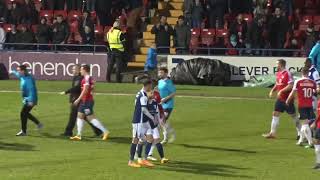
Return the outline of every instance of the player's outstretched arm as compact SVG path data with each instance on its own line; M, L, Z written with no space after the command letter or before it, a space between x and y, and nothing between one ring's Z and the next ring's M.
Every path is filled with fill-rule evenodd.
M74 103L75 105L79 104L80 100L84 97L83 96L87 94L89 87L89 85L84 85L84 87L80 95L76 101Z
M292 90L287 99L286 104L290 104L293 100L295 96L296 91L294 90Z
M275 84L269 93L269 98L272 98L274 92L276 88L276 84Z

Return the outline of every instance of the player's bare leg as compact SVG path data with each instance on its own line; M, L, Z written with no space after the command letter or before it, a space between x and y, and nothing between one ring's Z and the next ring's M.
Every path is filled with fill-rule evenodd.
M142 166L134 162L134 157L136 153L136 150L139 140L138 138L133 138L132 143L130 149L130 158L128 164L128 166L136 168L138 168Z
M276 138L277 127L279 126L280 116L281 113L277 111L273 111L271 125L270 132L262 135L264 137L270 139Z
M81 139L82 132L84 125L85 114L78 112L77 121L76 123L77 127L77 135L72 137L70 137L70 140L80 141Z
M320 170L320 141L319 139L315 139L314 141L314 145L316 160L316 166L315 164L314 169Z
M164 139L162 140L161 144L166 144L167 142L171 143L175 141L176 137L176 135L175 131L171 126L168 120L169 120L169 116L170 116L169 112L165 112L164 114L165 116L165 120L161 125L161 127L163 131L163 135ZM169 135L171 136L169 140Z
M103 125L95 116L96 115L89 115L88 117L87 115L88 122L89 120L91 124L102 131L103 132L103 136L102 140L107 140L108 136L109 136L109 132Z

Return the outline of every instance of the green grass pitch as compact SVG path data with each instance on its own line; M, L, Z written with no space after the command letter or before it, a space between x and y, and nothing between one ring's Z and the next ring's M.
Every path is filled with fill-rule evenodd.
M93 134L88 125L85 125L84 140L80 142L73 142L59 136L64 130L68 117L68 97L57 94L69 86L70 82L44 81L38 81L39 99L39 105L32 111L45 125L44 129L38 133L34 124L29 121L29 137L15 137L15 133L20 129L19 113L21 106L21 99L17 81L0 81L0 180L20 179L27 180L34 180L38 179L49 180L53 179L80 180L136 180L164 180L237 179L294 180L315 180L320 178L320 172L310 169L314 164L314 149L307 150L295 145L295 131L293 123L287 115L283 115L280 121L279 138L275 140L265 140L260 135L269 130L273 100L267 99L269 89L247 88L184 86L177 86L176 107L170 120L177 133L177 140L172 144L165 146L165 154L172 161L164 165L157 164L156 168L150 169L144 168L134 169L127 166L128 157L131 138L131 121L134 105L134 94L142 87L134 84L111 84L97 83L96 90L99 94L95 96L95 111L97 116L111 131L110 138L107 142L103 142L99 139L91 138ZM121 96L113 94L130 94Z

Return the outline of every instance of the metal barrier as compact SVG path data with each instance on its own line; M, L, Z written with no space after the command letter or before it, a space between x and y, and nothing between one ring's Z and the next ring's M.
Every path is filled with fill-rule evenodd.
M227 55L226 51L232 50L236 50L238 52L237 55L242 56L242 55L259 56L277 56L300 57L305 56L309 53L305 50L299 49L265 49L259 48L261 49L253 48L225 48L203 47L186 48L184 47L174 47L177 54L188 55L188 54L207 55ZM79 44L50 44L28 43L0 43L4 47L0 51L22 51L57 52L61 51L62 52L66 52L70 51L73 52L86 53L109 52L108 46L104 45ZM174 48L167 46L157 47L158 54L170 55L170 48Z

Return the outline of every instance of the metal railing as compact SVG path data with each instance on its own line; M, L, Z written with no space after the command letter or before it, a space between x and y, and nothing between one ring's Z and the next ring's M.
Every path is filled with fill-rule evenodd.
M226 52L230 50L236 50L238 56L248 56L246 55L255 56L285 56L292 57L292 56L296 57L305 56L309 54L306 50L298 49L281 49L249 48L225 48L203 47L195 47L191 48L179 47L175 47L176 54L187 55L228 55ZM89 53L94 53L101 52L105 53L110 51L107 45L103 45L81 44L52 44L30 43L0 43L2 45L2 49L0 51L30 51L35 52L33 51L42 52L66 52ZM167 46L157 47L158 55L170 55L170 48L174 48Z

